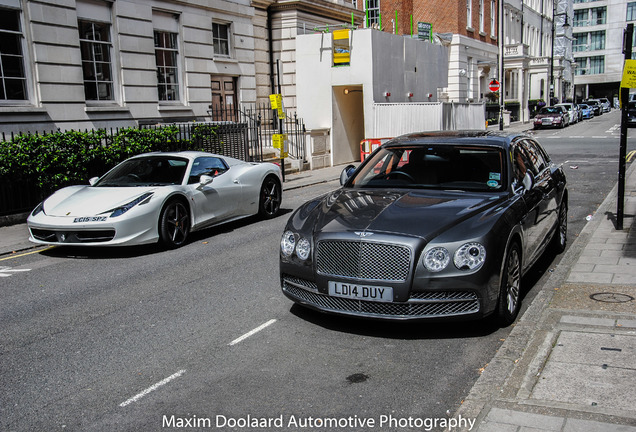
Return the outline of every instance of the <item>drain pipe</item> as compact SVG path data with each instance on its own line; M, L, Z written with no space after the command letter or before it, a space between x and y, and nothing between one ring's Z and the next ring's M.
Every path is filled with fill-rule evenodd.
M270 75L270 94L275 94L274 67L273 41L272 20L272 9L273 3L267 7L267 20L268 42L269 57Z

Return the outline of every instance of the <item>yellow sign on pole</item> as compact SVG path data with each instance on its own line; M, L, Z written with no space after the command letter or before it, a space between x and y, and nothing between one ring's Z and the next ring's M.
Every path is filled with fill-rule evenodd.
M274 134L272 135L273 147L279 149L284 150L285 146L284 147L285 142L287 139L287 134Z
M621 88L636 88L636 60L627 59L624 63L623 74L622 79L620 85ZM620 105L622 109L623 102L621 96L620 98L622 92L619 92Z
M282 107L282 95L280 94L272 94L269 96L270 100L271 108L275 110L277 110Z

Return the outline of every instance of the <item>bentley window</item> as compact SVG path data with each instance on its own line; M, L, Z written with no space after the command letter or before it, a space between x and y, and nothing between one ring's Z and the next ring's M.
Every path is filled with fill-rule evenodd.
M503 152L496 147L431 145L415 147L387 147L374 154L351 181L351 186L358 188L367 187L396 187L469 190L474 191L500 191L505 188L505 168Z

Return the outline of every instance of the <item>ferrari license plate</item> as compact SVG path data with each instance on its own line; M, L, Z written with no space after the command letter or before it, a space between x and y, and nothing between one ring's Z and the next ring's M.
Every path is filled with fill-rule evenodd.
M339 297L381 302L389 302L393 301L393 287L386 287L346 283L330 281L328 285L329 291L329 295Z

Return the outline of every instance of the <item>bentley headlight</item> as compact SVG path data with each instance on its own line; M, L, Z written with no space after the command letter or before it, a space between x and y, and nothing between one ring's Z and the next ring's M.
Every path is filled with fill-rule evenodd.
M310 254L311 248L310 242L305 238L301 238L298 242L298 243L296 247L296 253L299 258L303 260L307 260Z
M122 215L135 206L141 203L147 202L147 200L154 194L149 192L150 193L145 193L139 197L132 201L122 206L112 210L112 212L110 215L111 218L117 217Z
M450 255L447 249L442 247L436 247L431 249L425 254L423 262L425 268L431 272L438 272L444 269L449 264L450 260Z
M485 261L486 253L484 246L479 243L471 242L463 245L455 252L454 259L454 263L457 268L461 270L476 270L482 266Z
M294 233L290 231L286 231L283 235L281 241L281 251L285 257L289 257L291 256L296 246L296 242Z

